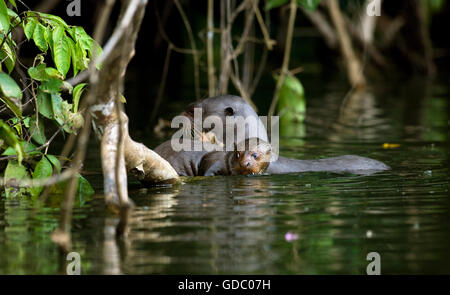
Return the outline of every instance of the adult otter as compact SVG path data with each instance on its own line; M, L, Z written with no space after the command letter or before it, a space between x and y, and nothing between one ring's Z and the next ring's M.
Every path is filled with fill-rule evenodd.
M154 151L158 153L170 163L180 176L203 176L226 175L240 175L261 174L265 172L269 165L271 157L271 146L266 142L255 138L251 138L235 146L235 150L227 152L223 151L214 151L208 152L207 149L212 149L214 145L204 141L204 150L200 151L186 151L182 150L177 152L172 149L170 141L167 141L156 148ZM196 143L193 140L191 147Z
M267 142L268 138L266 129L255 111L245 100L238 96L228 95L212 97L190 104L181 115L186 117L191 121L191 126L198 134L201 128L201 132L216 131L215 127L220 127L219 133L215 134L217 141L223 143L227 148L232 148L235 143L242 142L246 139L255 137ZM220 120L221 126L213 126L207 129L204 125L208 117L212 118L215 117ZM243 134L240 133L237 127L239 123L231 120L226 119L242 118L246 120ZM201 116L200 126L195 125L194 115ZM231 134L227 134L227 130L234 130L233 137L230 137ZM196 114L196 109L201 111Z
M390 167L379 161L363 157L351 155L342 156L316 160L297 160L279 156L276 161L271 162L267 170L267 174L278 174L299 172L316 171L349 172L362 174L391 169ZM245 138L249 138L251 130L258 132L251 137L256 137L267 142L267 132L253 108L241 98L237 96L224 95L224 96L211 97L189 105L183 115L187 116L193 123L194 119L194 108L201 109L202 121L209 116L217 116L222 119L223 125L223 134L217 134L221 138L226 138L226 120L226 116L241 116L247 119L251 117L257 120L248 122L258 122L254 125L246 126L245 131ZM164 157L160 152L171 154L166 144L165 147L158 147L154 150ZM206 130L201 131L215 131L210 129ZM234 125L235 132L236 134L236 125Z

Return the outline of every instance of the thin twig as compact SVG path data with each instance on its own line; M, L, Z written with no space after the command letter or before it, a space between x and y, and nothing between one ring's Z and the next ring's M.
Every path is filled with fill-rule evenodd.
M345 26L345 22L341 11L338 4L335 0L329 0L325 2L330 14L332 20L337 32L338 40L342 54L346 62L347 74L350 83L353 87L360 88L365 88L366 82L362 69L360 62L353 49L352 43Z
M286 42L284 54L281 71L279 78L277 80L276 88L274 94L269 110L268 114L269 120L273 116L275 112L275 108L278 102L279 95L279 91L285 80L286 75L288 74L288 70L291 51L292 41L296 15L297 11L297 5L296 0L290 0L290 13L289 18L286 38Z
M195 89L196 99L200 99L200 92L199 71L199 59L196 44L190 23L183 9L181 3L180 5L179 0L175 0L174 2L182 18L187 31L193 53L194 78L194 83Z
M215 78L214 55L213 47L214 33L214 0L208 0L207 13L207 25L206 46L207 58L208 80L208 92L210 97L214 96L216 92L215 85L216 76Z
M261 78L263 73L266 66L268 55L268 48L264 47L262 55L256 74L252 83L248 91L249 96L252 97L255 90ZM267 30L270 30L270 12L266 10L265 15L266 20L265 25L266 28L267 26Z
M150 122L154 122L153 121L156 117L163 96L164 90L166 86L168 71L172 50L172 46L169 42L168 46L165 60L163 70L161 81L158 91L157 97L150 118Z
M261 13L257 4L256 6L255 4L254 9L257 19L259 25L263 34L265 43L268 50L272 50L274 45L277 42L271 39L270 40L270 35L262 17Z
M250 11L247 15L245 21L243 32L239 41L231 57L235 59L242 53L247 37L248 36L253 23L254 11L255 11L254 7L258 5L258 0L251 0L253 1L252 5L252 9Z
M162 23L161 17L157 8L156 3L158 1L154 1L155 11L156 18L158 26L157 27L159 32L161 36L167 43L171 44L174 51L183 54L198 54L198 52L195 52L191 49L182 48L175 45L170 39L164 29L164 27Z
M221 45L221 63L219 81L218 94L222 95L228 93L228 86L230 71L230 65L229 60L231 39L231 35L230 30L228 30L230 19L230 0L221 0L221 17L220 21Z

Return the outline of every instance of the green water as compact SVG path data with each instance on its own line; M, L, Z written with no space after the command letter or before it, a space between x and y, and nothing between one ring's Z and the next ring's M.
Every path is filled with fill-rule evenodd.
M450 273L449 118L449 88L446 81L430 83L411 81L381 89L357 98L344 98L346 91L338 82L331 82L307 93L308 107L306 126L300 130L285 127L281 147L282 154L291 157L308 159L347 154L367 156L386 162L393 170L368 176L326 173L310 173L287 175L242 177L215 177L204 180L192 180L179 187L144 188L130 179L130 195L136 204L128 237L121 240L111 238L110 232L117 220L106 212L101 194L102 184L98 148L94 143L89 149L86 170L92 171L87 177L99 194L90 200L79 200L74 212L73 229L73 250L81 254L82 274L118 273L134 274L365 274L368 263L366 257L369 252L379 252L381 259L381 274L421 274ZM48 200L44 208L34 209L35 201L24 199L0 199L0 274L47 274L64 273L64 260L50 239L50 234L57 224L59 215L58 196ZM285 237L288 232L298 237L289 242ZM400 145L383 148L384 143ZM155 142L147 139L148 146L155 146Z

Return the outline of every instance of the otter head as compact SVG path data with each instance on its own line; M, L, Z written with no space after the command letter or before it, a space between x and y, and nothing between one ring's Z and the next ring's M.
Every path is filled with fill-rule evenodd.
M227 129L232 129L228 132L228 136L234 132L234 136L230 138L227 146L232 148L234 143L244 140L251 137L257 137L267 142L267 131L253 108L241 97L229 95L223 95L209 98L190 104L182 114L190 119L192 128L194 128L191 133L196 134L211 132L216 132L214 123L211 127L206 127L205 121L209 117L213 116L218 118L222 128L219 128L222 134L215 134L215 140L222 143L227 144ZM194 119L195 109L201 110L202 120L202 126L194 126L195 121ZM239 121L233 121L242 119L242 123L245 120L244 124L239 124ZM242 131L237 129L242 127Z
M272 150L270 144L264 141L257 138L250 138L239 144L235 145L234 158L234 168L237 174L244 175L249 175L260 174L264 173L267 169L269 165L272 154Z

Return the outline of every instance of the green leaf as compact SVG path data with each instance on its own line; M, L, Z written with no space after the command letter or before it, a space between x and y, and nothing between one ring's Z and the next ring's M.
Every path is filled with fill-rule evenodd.
M73 73L74 78L78 73L79 71L82 67L82 61L83 57L81 53L79 51L76 44L71 41L71 50Z
M44 34L46 29L42 24L38 23L35 28L33 34L33 39L36 45L42 52L46 52L48 48L47 40L46 39Z
M71 50L70 43L65 39L69 38L67 36L63 36L60 40L53 40L54 52L54 60L56 67L61 74L65 77L70 67L71 59Z
M28 40L33 37L33 36L37 23L36 19L30 17L27 22L24 28L24 32L27 39Z
M84 56L86 56L84 52L86 50L89 54L89 58L92 58L94 54L95 55L100 56L102 53L102 49L100 45L91 37L86 33L82 27L73 27L70 33L74 39L76 44L81 50L84 57L83 61L86 65L82 70L86 68L89 61L90 60ZM100 69L102 65L98 65L97 68ZM77 50L79 50L78 47Z
M7 74L3 72L0 72L0 92L3 96L0 100L4 102L11 111L18 117L22 116L21 102L22 96L22 91L14 80Z
M16 152L13 154L17 154L19 163L21 163L25 155L25 152L22 145L20 144L19 139L13 130L5 123L0 119L0 138L3 139L7 146L8 146Z
M44 145L45 144L47 140L45 134L45 130L44 123L42 119L38 120L38 126L36 126L36 116L32 116L30 120L30 134L32 134L32 139L37 143L40 145Z
M45 27L44 36L45 39L49 46L52 53L52 57L53 57L53 53L54 49L52 33L51 29L49 27Z
M63 27L62 26L58 26L53 30L52 37L53 42L56 43L60 41L63 37L65 35L65 31Z
M9 1L13 6L13 7L17 9L17 6L15 0L9 0Z
M71 49L69 53L71 56L72 63L73 67L73 72L75 77L76 76L79 70L84 70L83 64L84 65L83 59L85 56L82 49L78 49L76 45L73 40L69 37L65 38L67 46Z
M63 108L63 102L64 102L61 97L57 94L51 94L52 110L53 110L54 118L59 124L59 125L63 125L65 122L66 117L67 119L66 113Z
M30 143L32 142L20 141L20 146L23 151L24 151L24 155L28 154L28 155L32 156L41 154L41 152L35 149L37 148L34 144ZM17 150L13 147L10 146L10 147L5 150L1 155L8 156L16 155ZM19 154L18 158L20 156Z
M84 87L88 84L86 83L81 83L76 86L75 87L73 91L73 111L75 114L78 110L79 102L82 94L84 90Z
M7 121L7 122L9 126L17 131L18 138L21 138L23 133L22 126L22 122L21 118L17 117L14 117Z
M78 181L77 186L77 191L76 193L78 197L76 200L75 206L81 206L84 202L88 201L90 196L92 196L95 192L94 190L87 180L79 174L77 174ZM50 189L50 193L52 194L56 194L60 195L66 190L67 182L66 181L53 185Z
M63 81L62 81L58 79L53 79L53 78L46 81L43 81L41 85L38 88L46 93L53 94L58 94L60 91L62 84L63 86Z
M93 39L88 35L82 27L73 27L71 31L72 34L71 34L75 41L78 42L79 40L82 49L86 50L90 50L91 48Z
M5 180L11 179L15 179L19 180L24 178L28 176L28 174L25 167L21 165L15 160L10 160L5 171Z
M17 84L8 74L1 72L0 75L0 90L3 95L9 98L13 98L19 100L23 99L22 98L22 92L20 88Z
M52 164L47 159L44 154L41 159L36 165L34 170L32 174L32 178L35 179L45 179L51 177L53 173L53 171ZM30 190L33 196L39 196L43 189L42 185L41 187L32 187Z
M59 160L56 156L52 155L46 155L46 156L48 159L53 165L57 171L59 173L60 173L62 169L61 164Z
M4 180L6 183L9 179L10 180L14 179L18 181L25 178L28 178L28 173L25 167L15 160L9 160L6 168L4 176ZM5 188L6 197L9 198L15 193L17 193L17 189L12 187L7 187L9 188Z
M321 0L297 0L298 5L302 6L304 8L311 10L315 10L317 7L320 1Z
M265 10L268 10L279 7L289 2L289 0L267 0L265 7Z
M87 56L87 52L83 49L80 41L79 41L72 45L72 59L74 71L74 76L80 70L84 70L88 68L89 64L89 59Z
M39 64L39 65L35 67L31 67L28 69L28 73L31 78L38 81L45 81L49 79L48 75L46 71L46 65L44 62L43 64Z
M0 101L1 101L6 104L7 107L13 112L16 117L22 117L22 111L21 107L18 106L18 104L20 105L16 100L8 98L1 98L0 96Z
M10 23L8 13L8 9L4 1L5 0L0 0L0 31L4 31L3 32L5 35L8 31L10 26Z
M25 117L27 118L23 119L23 123L27 129L28 128L30 127L30 117Z
M78 176L78 190L77 192L80 197L88 197L95 193L94 189L92 187L88 181L82 176L79 173Z
M12 10L8 8L7 10L9 18L10 18L11 23L14 27L18 25L21 21L19 15L18 17L17 13Z
M51 98L50 94L46 93L41 90L38 90L37 97L37 101L39 112L42 115L47 118L52 120L54 119L54 115L53 111Z
M69 28L69 27L65 21L61 18L57 16L49 14L38 12L34 12L32 13L37 13L39 16L44 22L49 24L53 26L54 27L62 26L67 29Z
M6 66L8 70L8 73L11 73L14 68L15 64L16 58L15 52L11 49L11 45L9 44L10 38L8 37L7 42L4 42L2 49L1 51L0 49L0 59Z
M51 96L52 102L52 106L54 115L54 119L58 122L59 125L64 125L64 131L71 133L74 131L71 125L71 123L69 119L72 115L71 111L72 107L71 104L70 104L65 101L57 94L52 94Z
M288 74L285 79L279 93L278 109L278 113L280 117L280 124L283 124L283 122L295 122L299 123L303 121L305 117L306 107L305 97L304 93L304 89L302 85L298 79L294 76Z
M52 67L47 67L45 70L46 74L51 78L59 79L60 80L64 79L64 77L60 74L58 70Z

